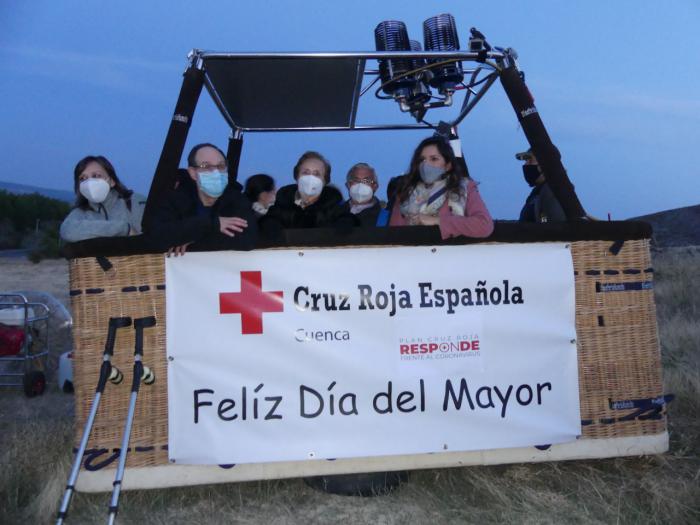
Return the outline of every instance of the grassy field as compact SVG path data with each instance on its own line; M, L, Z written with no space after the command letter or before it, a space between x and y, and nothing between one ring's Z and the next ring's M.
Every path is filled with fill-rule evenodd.
M418 471L411 474L410 482L388 496L368 498L334 496L314 491L298 479L122 493L119 522L164 524L273 523L362 523L383 524L406 523L643 523L700 523L700 304L700 250L676 249L655 254L657 308L665 374L665 391L677 394L669 410L671 451L660 456ZM0 393L0 415L2 422L0 457L0 523L52 522L67 478L71 435L71 397L53 390L41 398L26 400L18 391ZM104 523L109 495L76 494L71 509L69 523ZM36 282L47 261L29 269L31 282ZM62 278L52 266L50 280ZM8 284L0 275L0 289L8 289Z

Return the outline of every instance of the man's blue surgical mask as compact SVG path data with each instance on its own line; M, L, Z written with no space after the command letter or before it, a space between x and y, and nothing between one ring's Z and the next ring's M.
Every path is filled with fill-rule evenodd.
M443 176L445 172L444 168L436 167L431 165L426 162L422 162L419 167L419 172L421 179L425 184L429 185L437 181Z
M211 171L209 172L200 172L198 175L199 187L205 194L213 198L217 198L222 195L228 183L228 174L221 171Z

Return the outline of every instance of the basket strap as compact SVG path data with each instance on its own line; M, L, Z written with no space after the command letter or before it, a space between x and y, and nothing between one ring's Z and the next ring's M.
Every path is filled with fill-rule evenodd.
M115 449L107 458L97 463L94 463L97 459L106 454L109 454L109 449L94 449L85 452L86 458L83 464L85 469L88 471L95 471L100 470L115 461L119 455L119 449Z
M112 264L107 257L103 256L97 256L96 259L97 262L103 271L106 272L113 268Z

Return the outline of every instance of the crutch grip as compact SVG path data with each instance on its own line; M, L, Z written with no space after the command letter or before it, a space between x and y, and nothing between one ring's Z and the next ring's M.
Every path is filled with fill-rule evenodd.
M135 355L143 355L143 332L144 328L152 327L156 325L156 320L154 316L147 316L149 317L138 318L134 320L134 328L136 332L135 337Z
M127 316L125 317L112 317L109 319L107 340L106 340L104 354L111 356L113 355L114 348L116 337L116 332L118 328L121 328L131 326L133 320Z

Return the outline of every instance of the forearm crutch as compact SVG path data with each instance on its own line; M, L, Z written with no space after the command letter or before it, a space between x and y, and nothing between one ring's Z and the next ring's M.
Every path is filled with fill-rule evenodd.
M76 454L56 522L57 525L62 525L66 517L72 497L82 461L104 389L108 380L114 384L119 384L123 379L123 374L111 364L116 338L116 333L119 328L131 326L132 322L131 317L113 317L109 319L107 336L100 373L94 399L84 429L78 450Z
M127 456L129 440L134 417L136 404L139 388L141 381L150 385L155 381L155 376L149 368L144 366L142 361L143 353L143 334L144 328L156 326L156 319L152 316L147 317L134 319L135 339L134 362L132 386L126 421L122 439L117 470L113 484L113 489L109 509L109 524L112 525L115 521L118 510L118 503Z

